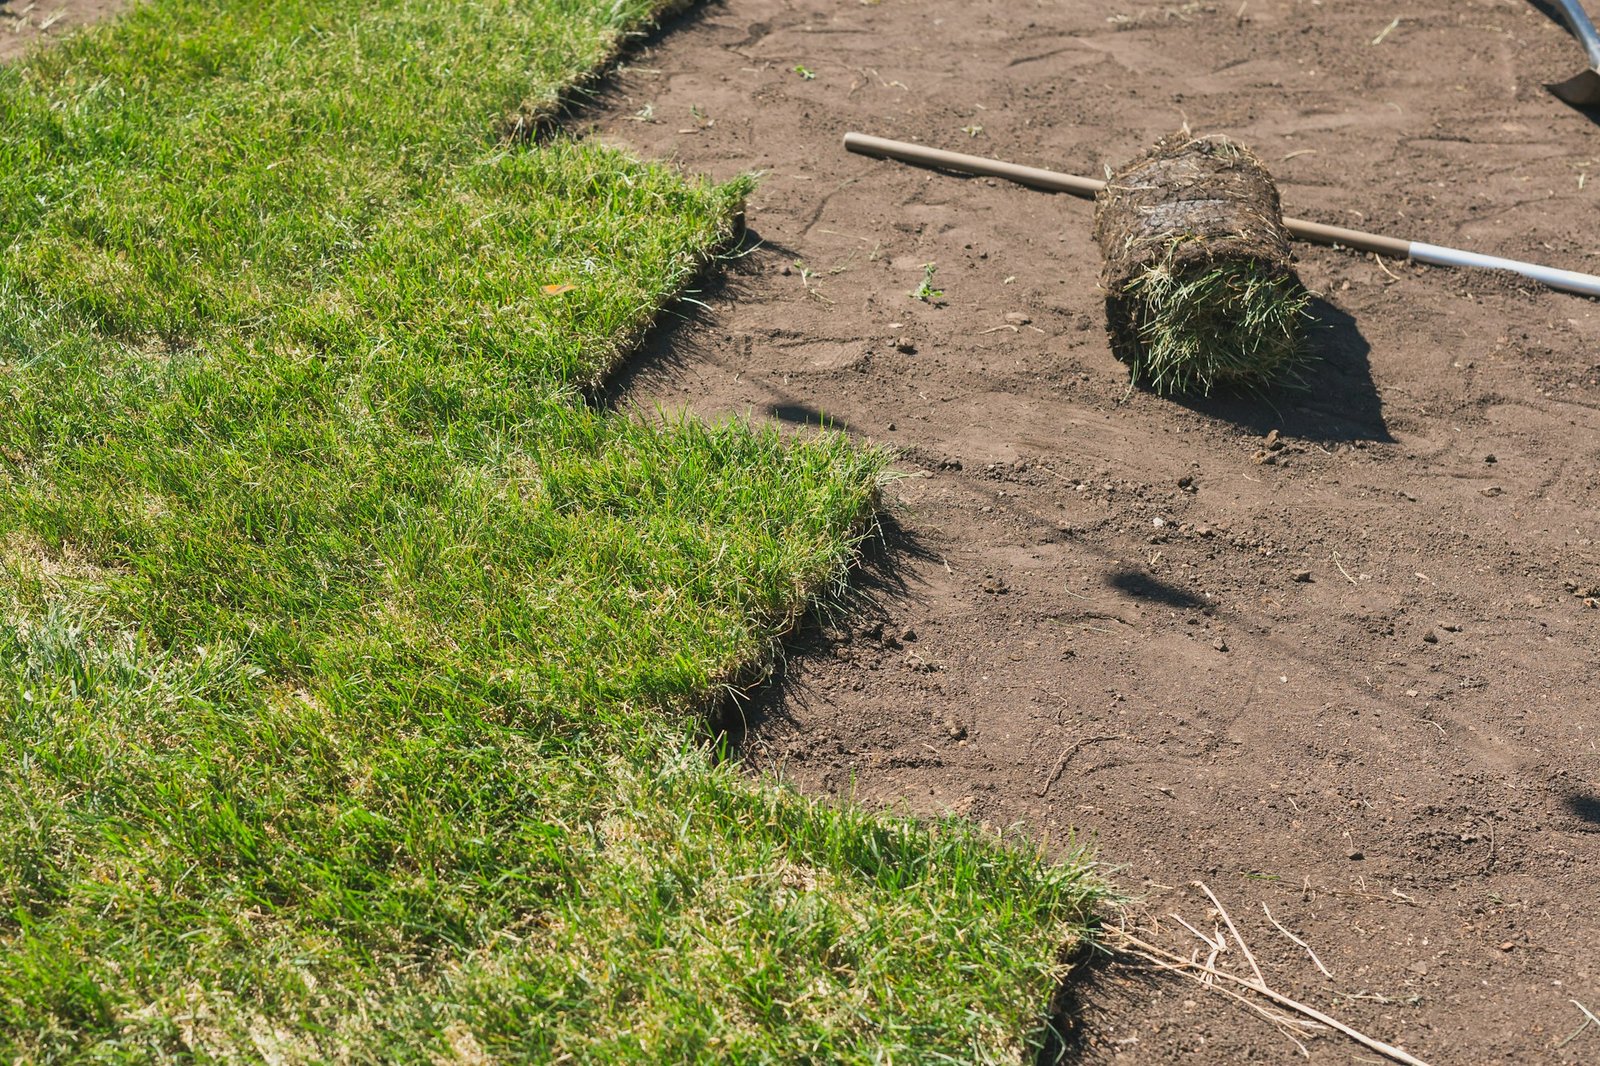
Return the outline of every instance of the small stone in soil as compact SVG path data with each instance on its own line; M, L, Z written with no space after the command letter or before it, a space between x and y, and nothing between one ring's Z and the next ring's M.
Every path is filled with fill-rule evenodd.
M1270 451L1275 451L1282 447L1279 431L1275 429L1267 433L1264 443L1264 447Z
M1453 633L1462 631L1462 626L1460 622L1452 620L1441 620L1438 624L1438 629Z
M1360 850L1352 850L1347 853L1347 858L1352 861L1360 861L1365 859L1364 852Z
M913 642L917 640L918 636L917 631L913 628L907 625L901 632L900 639L905 642Z
M1422 639L1425 643L1436 644L1439 642L1439 637L1435 632L1430 631L1423 635Z
M1311 570L1301 569L1294 571L1292 575L1294 581L1302 583L1309 583L1314 579Z
M1221 638L1217 638L1212 645L1218 652L1225 652L1229 651L1229 647L1225 641Z
M917 346L909 337L901 336L895 342L895 346L898 351L904 354L915 354L917 351Z
M1031 317L1024 313L1018 312L1009 312L1004 316L1006 323L1019 326L1028 325L1032 322Z

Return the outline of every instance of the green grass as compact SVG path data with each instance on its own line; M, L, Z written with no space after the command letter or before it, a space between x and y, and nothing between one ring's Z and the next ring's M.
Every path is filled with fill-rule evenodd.
M19 1062L280 1061L1013 1062L1038 1035L1060 945L1077 935L1096 890L1077 861L1061 865L960 822L929 824L821 805L714 764L698 731L701 712L760 671L810 602L837 582L869 524L886 458L831 434L789 439L741 424L641 423L582 402L730 235L747 183L708 186L589 144L516 144L496 134L542 113L664 6L645 2L157 0L0 76L0 1057Z
M1132 383L1163 394L1194 393L1206 395L1218 386L1251 389L1293 378L1306 359L1303 333L1311 297L1297 279L1245 259L1179 271L1158 265L1132 281L1121 297L1135 308L1140 349L1130 366Z

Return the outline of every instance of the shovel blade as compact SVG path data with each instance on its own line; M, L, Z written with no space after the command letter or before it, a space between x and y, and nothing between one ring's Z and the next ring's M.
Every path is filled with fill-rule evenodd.
M1600 74L1591 68L1563 82L1548 85L1549 90L1560 99L1571 105L1579 107L1591 107L1600 106Z

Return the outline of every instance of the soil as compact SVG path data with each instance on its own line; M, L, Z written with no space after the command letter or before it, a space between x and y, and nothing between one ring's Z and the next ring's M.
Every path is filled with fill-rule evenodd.
M746 760L807 790L925 814L956 813L1095 853L1133 897L1127 919L1181 955L1207 951L1169 912L1212 934L1198 879L1218 894L1274 985L1432 1063L1600 1062L1600 1037L1572 1001L1600 1011L1600 608L1600 320L1593 302L1492 275L1411 266L1333 249L1297 245L1299 275L1318 293L1320 363L1305 391L1179 403L1132 391L1108 347L1088 203L844 154L839 138L849 128L1096 176L1182 125L1241 139L1274 170L1288 214L1592 271L1600 268L1600 129L1542 89L1582 68L1581 51L1544 9L1516 1L1132 3L993 0L722 0L649 41L568 126L717 177L766 172L750 204L751 240L616 390L620 404L771 419L798 432L821 421L900 452L881 549L859 573L856 611L801 635L783 676L747 706ZM1220 994L1122 962L1074 985L1080 1062L1302 1061L1281 1032ZM1378 1062L1373 1052L1328 1033L1306 1038L1313 1063ZM1316 951L1331 979L1266 918L1263 907ZM932 262L937 300L911 299Z
M92 21L106 17L128 6L129 0L0 0L0 63L16 59L41 40L59 37Z

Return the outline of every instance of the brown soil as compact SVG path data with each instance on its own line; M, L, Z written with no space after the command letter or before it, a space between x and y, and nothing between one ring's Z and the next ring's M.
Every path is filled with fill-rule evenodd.
M129 0L0 0L0 63L13 60L41 41L60 37L92 21L106 17L128 6Z
M1289 214L1585 269L1600 268L1600 130L1540 87L1579 70L1582 53L1540 8L1509 0L1424 0L1401 7L1374 1L1217 3L724 0L681 23L637 55L574 126L719 177L766 171L750 210L755 245L618 388L622 402L807 425L821 419L903 451L884 552L859 575L864 603L850 622L808 634L782 679L751 706L746 758L808 790L923 812L959 812L1062 844L1074 830L1142 901L1131 913L1144 926L1175 910L1210 932L1194 879L1215 889L1277 985L1435 1063L1600 1062L1600 1029L1579 1033L1576 1000L1600 1011L1600 713L1595 700L1600 614L1581 594L1600 585L1600 321L1594 303L1491 276L1411 266L1302 245L1299 273L1319 293L1321 363L1305 393L1183 404L1133 392L1108 349L1087 203L845 155L839 135L852 128L1097 176L1184 122L1249 143L1276 173ZM1300 1061L1293 1044L1227 999L1186 982L1107 970L1084 987L1087 1062ZM1327 1034L1310 1041L1313 1062L1376 1061L1356 1045ZM1331 981L1265 919L1263 902L1328 964ZM1186 954L1200 942L1165 918L1150 935ZM908 298L934 261L938 304Z

